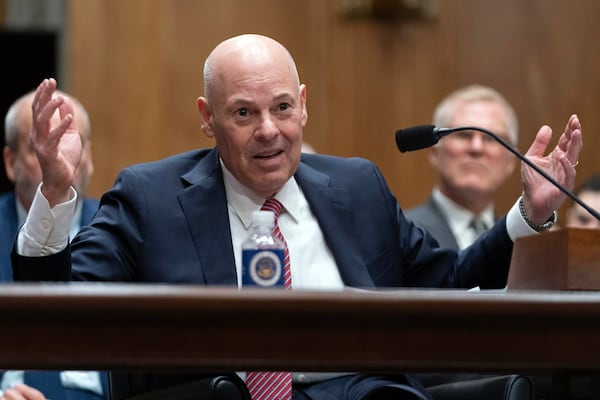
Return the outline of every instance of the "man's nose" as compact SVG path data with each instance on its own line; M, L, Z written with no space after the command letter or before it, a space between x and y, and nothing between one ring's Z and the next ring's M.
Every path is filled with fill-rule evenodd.
M481 133L477 132L478 133L473 133L470 139L469 144L471 150L477 151L481 151L483 148L484 144L484 140Z
M265 139L269 139L277 135L279 131L278 127L276 122L270 114L265 114L267 115L262 116L260 120L259 126L257 127L256 134L260 137Z

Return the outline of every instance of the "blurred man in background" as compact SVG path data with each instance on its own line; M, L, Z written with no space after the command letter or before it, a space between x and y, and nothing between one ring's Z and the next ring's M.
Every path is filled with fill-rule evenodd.
M492 138L479 131L460 131L444 137L430 149L429 160L436 172L438 180L430 198L423 204L406 211L406 216L417 224L430 232L442 246L458 250L466 248L495 223L496 217L494 202L496 193L514 171L516 160L513 155ZM452 92L439 103L434 112L433 123L436 127L452 128L470 126L480 127L491 131L515 147L518 140L518 123L514 110L501 94L489 87L478 85L471 85ZM450 382L464 381L481 377L476 374L420 374L419 376L426 386Z
M8 179L14 184L14 191L0 194L0 218L2 222L0 230L0 257L3 268L0 272L0 281L7 281L12 280L12 276L10 254L17 229L25 220L37 188L42 180L42 174L40 166L29 137L32 125L32 114L31 105L35 94L31 92L14 101L5 117L5 146L3 150L3 159ZM74 237L81 226L87 225L98 207L98 201L83 196L94 171L91 149L91 125L85 108L75 99L61 92L72 101L76 108L76 116L75 123L82 134L83 146L82 161L78 168L74 186L81 198L76 207L74 219L71 226L70 236ZM57 112L53 117L52 126L58 125L60 119Z
M17 230L24 223L35 193L42 180L42 171L29 136L32 128L32 102L34 98L34 92L30 92L16 100L9 109L5 117L5 146L3 150L3 158L8 179L14 184L14 191L0 194L0 281L13 281L10 254ZM15 386L21 395L28 394L30 398L35 398L36 392L31 387L38 389L49 399L92 400L109 398L105 374L93 371L6 371L0 374L0 390L7 391L7 397ZM91 127L88 115L82 104L74 98L62 92L58 93L71 101L75 109L75 125L82 135L83 151L81 160L74 183L74 187L80 196L71 226L70 237L74 237L81 227L88 224L98 207L98 201L83 196L94 170L91 151ZM60 118L57 111L50 121L52 129L59 124Z
M429 160L437 174L438 180L430 198L423 204L406 211L406 216L417 224L429 231L438 241L443 248L463 249L470 245L480 234L491 227L496 219L494 200L497 192L513 172L516 164L515 157L491 137L479 131L460 131L444 137L430 149ZM518 140L518 123L514 110L501 94L491 88L478 85L471 85L453 92L438 105L434 113L433 124L438 127L451 128L466 126L475 126L490 130L515 147Z

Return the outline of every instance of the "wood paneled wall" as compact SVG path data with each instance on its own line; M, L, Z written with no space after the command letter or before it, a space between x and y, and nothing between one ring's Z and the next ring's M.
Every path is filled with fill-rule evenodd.
M426 151L400 154L395 147L394 133L398 128L430 122L433 107L450 90L474 82L494 86L512 102L519 116L521 129L520 150L525 152L539 126L546 123L561 133L570 113L578 113L584 126L585 145L578 169L578 183L590 173L600 171L600 158L594 154L600 146L600 55L598 50L600 3L595 0L580 0L575 3L559 0L437 0L438 15L431 19L396 20L350 19L341 14L338 0L281 1L277 0L127 0L70 0L67 44L66 81L58 83L81 99L88 108L92 119L96 171L90 193L97 196L110 187L119 170L130 164L158 159L187 149L215 145L201 133L195 101L202 93L202 62L213 47L228 36L250 32L270 35L287 46L296 59L302 82L307 83L309 119L304 138L320 152L344 156L362 156L377 162L403 206L412 206L426 199L436 179L426 160ZM499 212L507 210L520 192L517 172L498 196Z

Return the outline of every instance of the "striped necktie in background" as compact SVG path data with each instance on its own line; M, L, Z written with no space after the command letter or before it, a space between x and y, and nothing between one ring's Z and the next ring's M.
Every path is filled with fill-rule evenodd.
M471 221L470 228L475 232L475 236L478 237L482 234L488 229L486 225L482 220L480 217L476 217Z

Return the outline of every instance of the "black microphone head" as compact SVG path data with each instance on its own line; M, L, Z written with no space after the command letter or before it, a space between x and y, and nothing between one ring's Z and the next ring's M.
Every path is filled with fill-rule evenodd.
M398 149L402 152L411 151L429 147L437 143L439 139L434 125L421 125L396 131L396 142Z

